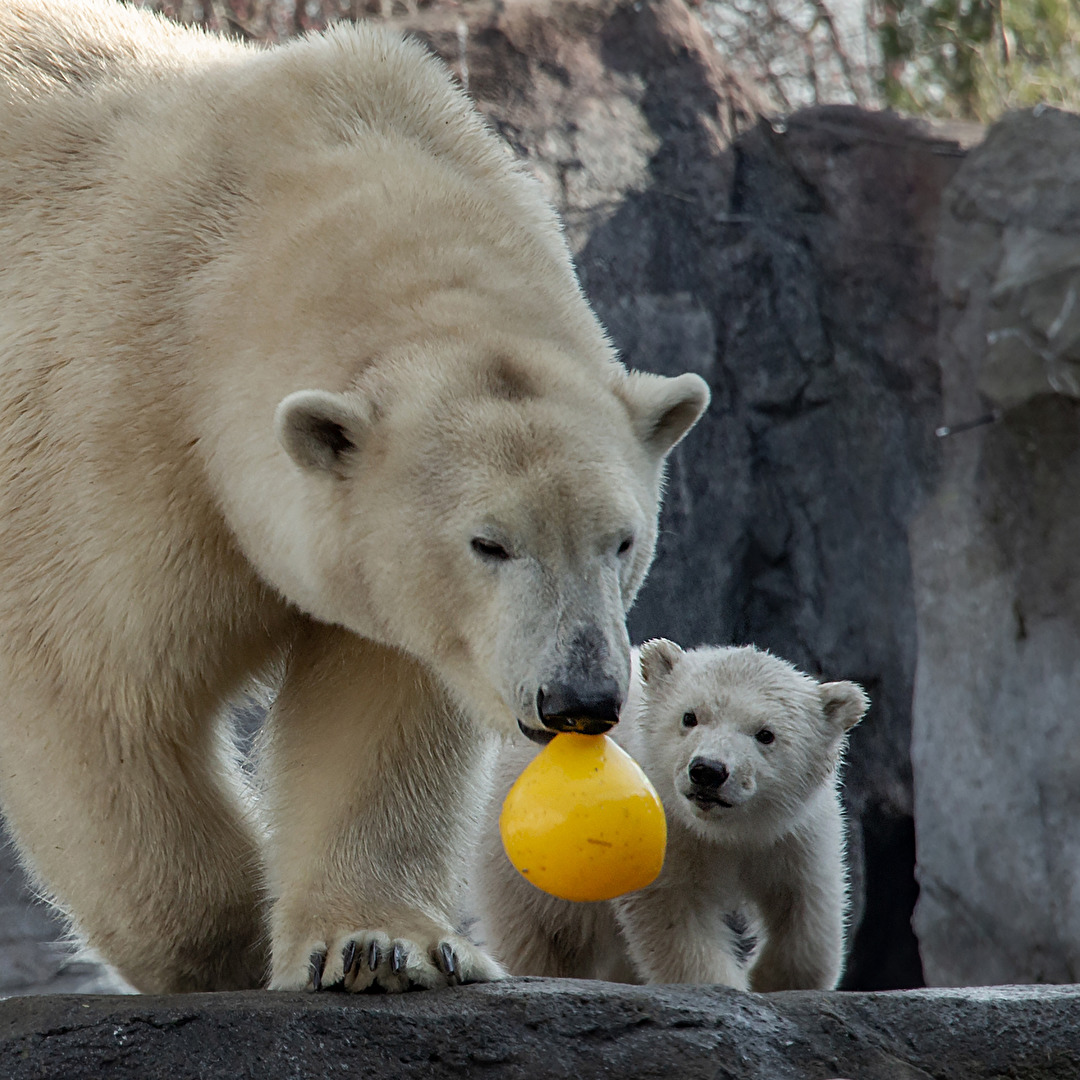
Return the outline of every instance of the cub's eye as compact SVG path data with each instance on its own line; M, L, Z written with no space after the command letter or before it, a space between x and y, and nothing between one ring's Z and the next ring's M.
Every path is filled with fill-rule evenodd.
M764 745L772 744L775 740L775 736L773 732L766 728L764 728L756 733L755 737L758 742Z
M626 537L620 544L617 549L617 554L621 556L627 554L633 546L634 538L632 537Z
M682 718L682 726L685 728L693 728L699 723L695 713L691 711L687 711Z
M508 561L511 557L510 553L501 545L496 542L480 537L474 537L471 542L471 547L481 558L491 561Z

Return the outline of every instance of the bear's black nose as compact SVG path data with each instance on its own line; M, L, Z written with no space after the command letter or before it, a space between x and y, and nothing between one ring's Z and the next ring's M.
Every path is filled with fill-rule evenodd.
M605 733L618 722L622 701L617 683L611 678L599 678L575 685L567 683L552 682L540 688L537 694L537 712L544 726L556 732L574 732L593 735Z
M696 756L689 764L689 776L692 783L698 788L718 791L730 776L729 771L724 763L717 761Z

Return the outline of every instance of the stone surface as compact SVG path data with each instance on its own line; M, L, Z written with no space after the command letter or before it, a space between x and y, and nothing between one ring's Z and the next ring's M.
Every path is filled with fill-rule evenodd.
M979 276L989 274L989 293L981 299L985 348L976 365L976 384L986 397L1002 407L1016 406L1038 394L1055 393L1080 399L1080 117L1056 110L1015 113L991 129L985 144L969 163L950 195L942 261L943 281L954 304L966 307L963 295Z
M0 1003L0 1054L5 1080L61 1080L76 1076L206 1078L347 1076L410 1077L570 1078L606 1076L690 1080L822 1080L840 1076L864 1080L1071 1080L1080 1074L1080 992L1075 988L1018 988L993 991L920 991L886 994L823 994L804 992L757 996L716 988L663 987L650 990L599 983L517 980L508 984L388 997L259 993L157 998L61 997L14 999Z
M919 877L922 891L915 920L928 982L939 985L1014 982L1070 982L1080 979L1080 624L1080 406L1069 368L1078 361L1069 297L1080 287L1080 118L1048 110L1014 115L995 126L958 172L944 198L937 270L944 299L939 342L947 423L999 414L1001 420L944 438L941 489L918 517L910 537L918 604L919 655L913 739Z

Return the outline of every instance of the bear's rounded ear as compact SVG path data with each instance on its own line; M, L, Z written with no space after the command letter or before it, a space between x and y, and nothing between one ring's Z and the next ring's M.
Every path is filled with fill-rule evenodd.
M640 651L640 666L643 683L654 685L669 674L684 653L681 647L668 639L657 638L643 644Z
M861 720L869 705L869 699L865 692L858 684L849 681L824 683L820 685L819 690L825 717L843 732L847 732Z
M295 463L304 469L327 472L340 478L349 474L355 463L356 452L370 423L370 416L361 398L319 390L304 390L290 394L279 403L274 417L275 431L279 441Z
M694 373L686 373L676 377L665 377L643 372L629 372L620 393L629 409L634 427L639 439L659 457L667 455L701 417L710 402L710 390L704 379Z

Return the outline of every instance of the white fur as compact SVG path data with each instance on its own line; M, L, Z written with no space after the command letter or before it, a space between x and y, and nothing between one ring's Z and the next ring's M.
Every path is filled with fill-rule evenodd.
M0 5L0 795L22 856L86 939L143 991L310 985L309 956L328 950L323 983L340 978L344 945L400 942L405 973L362 968L344 978L350 988L445 983L433 962L442 943L454 946L464 978L493 978L500 969L454 930L464 857L475 818L485 730L537 722L537 689L567 666L576 628L590 627L601 674L625 691L630 661L623 616L651 561L664 457L706 406L707 388L693 375L670 380L625 371L582 297L554 214L436 60L393 34L360 26L262 51L191 31L112 0L10 0ZM277 693L263 752L265 816L257 822L220 734L227 707L261 681ZM470 544L481 535L507 546L512 559L486 562Z
M660 638L642 648L640 677L635 677L615 738L640 762L664 802L668 823L668 848L661 876L646 889L605 903L571 903L545 895L516 873L501 849L496 821L503 796L537 749L522 745L504 746L498 763L496 797L490 805L471 892L485 942L513 974L610 979L649 983L716 983L758 990L833 988L839 980L843 961L847 887L838 769L845 734L863 716L868 700L856 683L818 683L774 656L751 647L682 649ZM699 806L686 796L692 788L687 768L696 757L724 763L731 775L719 791L729 806ZM755 736L767 728L776 740L765 746ZM697 726L685 727L684 714L693 712Z

